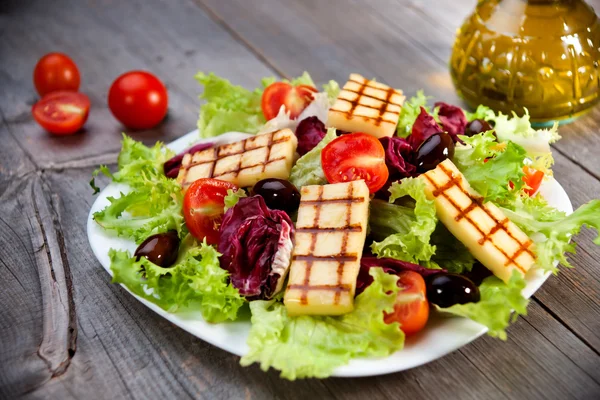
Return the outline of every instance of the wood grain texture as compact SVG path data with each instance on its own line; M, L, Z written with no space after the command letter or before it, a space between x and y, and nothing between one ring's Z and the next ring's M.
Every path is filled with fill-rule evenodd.
M349 1L341 9L338 2L324 1L158 0L121 2L109 0L9 0L0 3L0 277L4 284L0 293L0 398L139 398L298 399L315 398L538 399L590 399L600 397L600 281L598 277L600 254L588 230L579 237L580 251L570 259L578 267L551 278L536 295L527 315L510 328L507 343L486 336L439 360L413 370L373 378L284 381L273 371L264 373L256 366L240 368L239 358L204 343L151 312L119 286L114 286L87 244L85 221L94 198L88 184L91 171L99 163L114 163L119 147L121 127L106 108L107 89L118 74L137 67L152 71L166 81L170 97L169 117L156 129L132 134L147 143L173 140L196 126L199 87L192 78L197 70L215 71L246 87L255 87L260 77L276 74L290 77L308 69L318 83L333 79L343 82L350 72L363 72L411 93L422 87L433 97L456 103L446 66L454 31L475 4L470 1ZM33 122L29 109L37 97L30 79L35 60L48 51L63 51L72 55L82 71L82 90L90 96L93 109L84 133L64 138L51 137ZM555 173L577 206L600 194L600 164L594 156L600 149L600 112L598 108L575 123L561 128L564 139L557 146Z

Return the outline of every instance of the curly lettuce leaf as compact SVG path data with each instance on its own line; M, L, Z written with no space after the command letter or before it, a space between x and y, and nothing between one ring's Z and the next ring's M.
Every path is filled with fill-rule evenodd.
M558 132L558 123L556 123L549 129L543 129L537 130L531 127L529 112L525 109L524 115L520 118L513 111L512 118L501 113L489 119L495 123L494 128L499 141L504 142L511 141L523 147L526 151L529 158L531 159L533 168L543 171L547 175L551 175L551 168L554 162L551 153L550 144L555 142L561 138Z
M384 320L384 312L392 312L398 291L397 276L384 273L381 268L372 268L370 272L375 280L366 290L355 298L355 310L340 317L318 316L307 316L289 317L282 303L275 301L255 301L250 303L252 325L248 340L249 352L239 361L243 367L256 362L265 371L271 368L281 371L281 377L291 380L310 377L323 378L330 376L335 368L345 364L353 357L384 357L402 348L404 343L404 335L398 323L386 324Z
M340 87L338 83L334 80L330 80L328 83L323 85L322 87L324 92L327 93L328 98L330 105L334 105L333 104L338 96L340 91Z
M526 286L526 282L524 278L518 271L514 271L513 274L507 283L494 276L486 277L479 287L481 298L479 302L475 303L457 304L447 308L441 308L437 307L438 310L448 313L468 318L487 327L489 336L497 337L502 340L506 340L506 329L510 323L516 321L519 315L526 315L529 301L521 293Z
M111 176L115 182L127 184L130 189L127 193L121 193L120 197L108 197L109 205L99 212L94 213L94 220L106 230L114 231L118 236L129 238L139 243L152 234L163 232L173 229L177 230L181 238L186 232L181 211L182 205L182 196L181 189L175 180L165 177L163 173L163 163L172 156L172 152L161 143L148 147L124 135L122 149L118 158L119 170L112 175L105 167L101 167L99 171Z
M308 185L322 185L327 183L321 164L321 151L326 145L337 137L335 128L329 128L324 138L311 150L303 156L298 159L291 171L289 180L298 188Z
M235 206L241 198L249 197L247 195L247 194L244 189L238 189L235 191L231 190L233 189L228 189L227 194L224 199L224 212L225 212L229 209Z
M137 295L156 304L170 313L199 310L206 321L216 323L236 319L239 308L245 303L235 288L228 283L228 273L220 267L218 258L220 254L211 246L203 243L199 246L189 247L182 252L176 264L169 268L162 268L142 257L138 261L127 251L111 249L109 253L113 275L113 283L122 283L131 291Z
M471 137L460 136L468 146L457 146L453 160L458 169L463 173L470 184L485 200L500 203L512 202L519 193L524 184L523 179L523 167L526 156L525 150L520 146L512 142L500 144L496 142L491 130Z
M488 107L483 105L479 105L476 110L472 113L465 111L465 115L468 121L470 122L476 119L491 120L495 119L495 113Z
M399 214L394 223L400 225L397 233L388 236L384 239L371 245L372 252L379 257L392 258L417 264L423 264L431 259L436 250L435 246L430 243L430 237L436 227L437 221L435 206L433 201L428 199L425 194L425 185L422 180L413 178L404 178L400 182L396 182L391 185L389 190L390 194L389 202L392 203L396 200L405 196L409 196L415 200L413 215L407 213ZM374 210L375 215L370 218L377 217L377 210Z
M206 138L216 136L228 132L234 131L250 133L256 133L266 121L262 112L261 99L264 88L268 81L263 81L263 87L252 91L246 89L240 86L234 85L228 80L220 77L212 73L206 74L202 72L198 72L195 77L198 82L204 86L204 91L200 98L207 101L201 107L197 125L199 130L200 137Z
M418 90L415 95L409 99L404 103L399 115L399 120L397 128L397 136L405 138L411 134L413 124L420 113L421 107L425 108L426 112L430 112L430 108L426 105L429 97L425 96L423 90Z
M542 269L556 273L557 269L554 263L558 262L566 267L573 267L567 258L566 253L575 253L575 243L571 242L573 236L578 234L582 227L596 228L597 235L593 242L600 246L600 200L593 200L581 206L568 216L563 213L552 208L540 195L533 198L524 198L512 204L510 208L502 208L505 215L525 232L535 242L536 264Z

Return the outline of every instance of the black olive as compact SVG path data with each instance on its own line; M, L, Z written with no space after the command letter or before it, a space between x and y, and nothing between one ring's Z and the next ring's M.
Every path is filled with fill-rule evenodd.
M167 268L174 264L177 259L180 240L176 230L170 230L170 231L153 235L150 236L139 245L134 254L136 261L139 261L141 257L145 257L151 262L163 268Z
M449 307L456 304L464 304L474 302L478 302L480 298L479 288L469 279L461 275L452 273L440 273L429 276L426 280L427 298L429 302L443 308Z
M485 120L481 119L475 119L467 124L465 128L464 134L470 137L480 133L488 131L493 129L491 125Z
M416 160L417 170L422 173L435 168L440 162L453 157L455 146L451 136L445 132L439 132L426 139L419 147L417 151Z
M285 180L274 178L267 178L256 183L253 188L253 193L262 196L267 206L271 209L275 209L284 211L289 214L294 212L299 208L300 200L300 194L297 188L291 183Z

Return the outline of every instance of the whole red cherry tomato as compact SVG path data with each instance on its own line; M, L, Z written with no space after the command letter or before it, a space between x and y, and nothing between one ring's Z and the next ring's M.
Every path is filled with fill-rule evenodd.
M71 58L64 54L60 53L49 53L42 57L38 62L35 67L33 75L34 84L39 95L43 96L51 92L60 90L65 91L78 91L80 84L80 76L78 68Z
M168 96L166 87L158 78L149 72L141 71L130 71L118 77L113 83L110 88L108 96L108 104L111 111L115 117L124 125L129 128L138 130L149 129L154 127L163 120L167 112L168 102Z

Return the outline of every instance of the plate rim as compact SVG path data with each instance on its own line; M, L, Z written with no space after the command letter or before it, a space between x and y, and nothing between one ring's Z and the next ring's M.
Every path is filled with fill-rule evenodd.
M361 358L353 359L347 364L336 368L331 377L364 377L382 375L407 370L436 360L470 343L487 332L487 328L466 318L459 317L445 318L436 316L440 321L447 320L459 321L462 329L470 329L470 333L462 338L460 343L446 347L442 352L432 353L426 356L420 354L412 360L403 359L400 365L396 362L381 362L390 359L395 355L407 352L406 347L386 357L380 358ZM241 346L214 340L209 334L203 334L202 330L211 329L218 326L235 327L243 328L250 325L250 321L245 320L218 324L212 324L204 321L201 317L197 320L183 320L180 315L167 312L155 304L133 293L125 285L120 284L125 290L148 308L177 326L198 338L216 347L241 357L248 351L245 341ZM134 243L125 239L110 234L97 225L93 218L93 213L102 207L98 204L106 200L106 193L112 190L126 187L126 185L111 182L98 194L88 213L86 232L88 237L88 242L96 259L111 277L110 264L106 265L101 260L107 257L108 247L105 254L99 252L101 247L92 239L97 237L98 233L103 233L107 236L103 239L111 238L115 241ZM165 145L175 151L180 152L196 143L209 142L220 144L242 139L253 135L240 132L231 132L210 138L200 138L196 129ZM570 213L574 210L570 198L559 182L553 178L544 184L541 190L558 190L557 195L563 197L565 202L563 211ZM526 297L530 297L542 286L549 276L550 272L542 273L538 271L537 276L533 277L524 290ZM205 325L199 330L191 329L194 322ZM408 338L409 343L414 338ZM431 333L431 328L426 330Z

